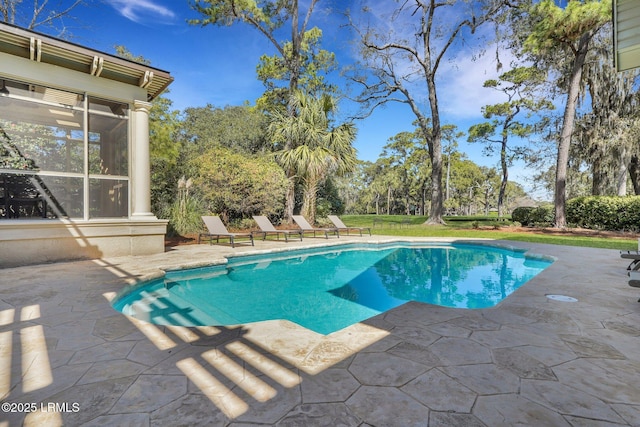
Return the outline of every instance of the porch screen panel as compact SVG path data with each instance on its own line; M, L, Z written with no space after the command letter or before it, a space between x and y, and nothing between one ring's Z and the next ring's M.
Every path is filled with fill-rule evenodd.
M90 203L91 217L114 218L118 217L123 218L128 217L128 203L129 185L127 180L97 179L92 178L90 181Z
M88 139L90 186L90 218L129 217L129 163L128 123L129 109L127 104L120 103L89 97L89 114Z
M0 95L0 218L8 219L28 218L83 217L83 198L70 200L71 195L82 195L84 168L84 140L83 95L37 86L3 80L3 90Z

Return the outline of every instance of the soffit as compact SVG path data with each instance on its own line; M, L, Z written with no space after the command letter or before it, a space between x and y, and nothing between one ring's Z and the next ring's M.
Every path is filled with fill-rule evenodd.
M0 22L0 52L6 53L35 61L54 65L103 78L137 86L146 89L149 101L160 95L174 79L168 72L121 58L72 43Z

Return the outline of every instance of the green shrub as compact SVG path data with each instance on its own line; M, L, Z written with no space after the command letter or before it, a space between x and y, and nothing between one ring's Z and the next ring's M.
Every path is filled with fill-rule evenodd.
M318 217L325 217L330 214L331 214L333 209L331 202L325 199L321 199L317 201L316 208L316 220L318 220Z
M237 218L231 221L228 228L235 230L239 230L244 231L246 230L257 229L256 221L251 218Z
M637 233L640 229L640 197L632 196L627 198L628 202L627 208L624 213L620 215L622 221L621 222L619 230L622 231L627 231Z
M530 219L531 212L536 208L533 207L518 207L513 210L511 217L514 222L519 222L522 226L526 226L530 225L531 220Z
M549 206L541 206L539 207L518 207L513 211L511 216L513 221L519 223L523 226L537 226L544 227L552 225L555 219L553 207Z
M637 230L640 225L640 196L585 196L568 200L566 209L567 222L583 228L608 230L620 231L625 230Z
M533 225L543 227L551 226L555 220L554 209L550 206L541 206L534 209L530 214L530 220Z
M271 157L258 155L250 157L224 147L214 146L193 161L193 165L198 171L193 183L199 188L203 203L207 209L220 215L229 222L259 214L264 215L278 215L283 211L286 191L289 183L283 170Z
M327 227L331 228L335 227L331 221L326 217L316 217L316 225L319 227Z

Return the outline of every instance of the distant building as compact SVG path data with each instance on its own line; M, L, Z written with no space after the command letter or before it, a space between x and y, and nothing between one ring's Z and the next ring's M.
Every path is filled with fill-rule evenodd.
M511 210L512 210L519 207L538 207L540 206L540 202L534 200L527 196L522 196L524 197L519 197L510 202L510 206Z
M170 73L0 22L0 267L58 260L110 256L151 254L164 251L164 239L167 221L157 219L150 210L149 114L151 100L159 95L173 80Z

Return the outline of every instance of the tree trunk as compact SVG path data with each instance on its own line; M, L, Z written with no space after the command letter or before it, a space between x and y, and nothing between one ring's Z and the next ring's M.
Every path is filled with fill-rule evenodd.
M300 56L301 40L302 36L298 28L299 17L298 0L293 0L291 3L291 29L292 45L290 63L288 67L290 71L289 92L290 97L298 88L300 68Z
M406 215L410 215L411 214L410 209L410 195L408 192L405 197L405 207Z
M489 200L489 189L488 186L485 190L485 199L484 203L485 209L485 216L488 216L489 214L490 203Z
M314 180L308 180L305 186L304 193L304 199L302 208L301 212L308 220L311 225L314 225L316 220L316 201L317 197L318 181Z
M627 190L627 186L628 168L629 160L626 147L622 146L624 147L620 147L619 158L618 165L619 163L616 180L617 194L619 196L626 196Z
M287 224L292 224L293 220L292 217L294 213L295 199L295 178L291 172L286 175L289 175L288 180L288 186L286 191L285 214L284 216Z
M429 217L425 223L428 225L443 225L445 223L442 217L443 211L442 170L442 135L435 81L435 72L427 76L427 82L429 90L429 99L431 111L432 126L431 137L427 139L432 166L431 183L431 203ZM426 123L422 124L425 136L429 135L426 131Z
M580 84L582 76L583 66L587 55L589 42L592 36L589 32L580 38L573 63L563 121L563 125L558 146L555 193L554 199L555 215L555 228L566 228L566 188L569 154L571 139L574 130L575 122L575 115L580 88Z
M602 163L602 159L600 155L596 155L593 161L592 166L592 189L591 194L595 196L605 194L606 180L606 175Z
M301 41L298 29L298 0L292 1L291 16L291 25L292 49L290 61L288 68L290 72L289 91L290 98L298 88L300 67L299 54ZM295 201L295 171L288 170L287 174L290 184L286 194L285 217L287 224L293 224L292 216L294 211ZM287 110L289 116L295 116L296 113L289 103ZM292 140L285 143L285 149L291 149ZM283 54L283 59L287 62L287 59Z
M498 217L501 218L503 217L503 207L504 201L508 180L507 148L507 136L505 132L503 137L501 151L501 157L502 179L499 192L498 199Z
M450 170L451 156L451 152L450 148L447 157L447 165L446 180L446 184L445 201L450 199Z
M391 187L389 186L387 190L387 215L390 215L391 209Z
M640 160L637 155L633 155L631 158L628 170L634 190L634 195L640 195Z
M431 158L431 209L429 209L429 217L426 224L436 224L434 225L444 224L442 217L442 212L444 208L444 203L442 191L442 133L440 127L440 115L438 111L438 107L435 90L436 90L435 83L429 91L429 99L434 99L431 102L431 119L433 123L432 130L432 137L433 139L429 145L429 154Z

